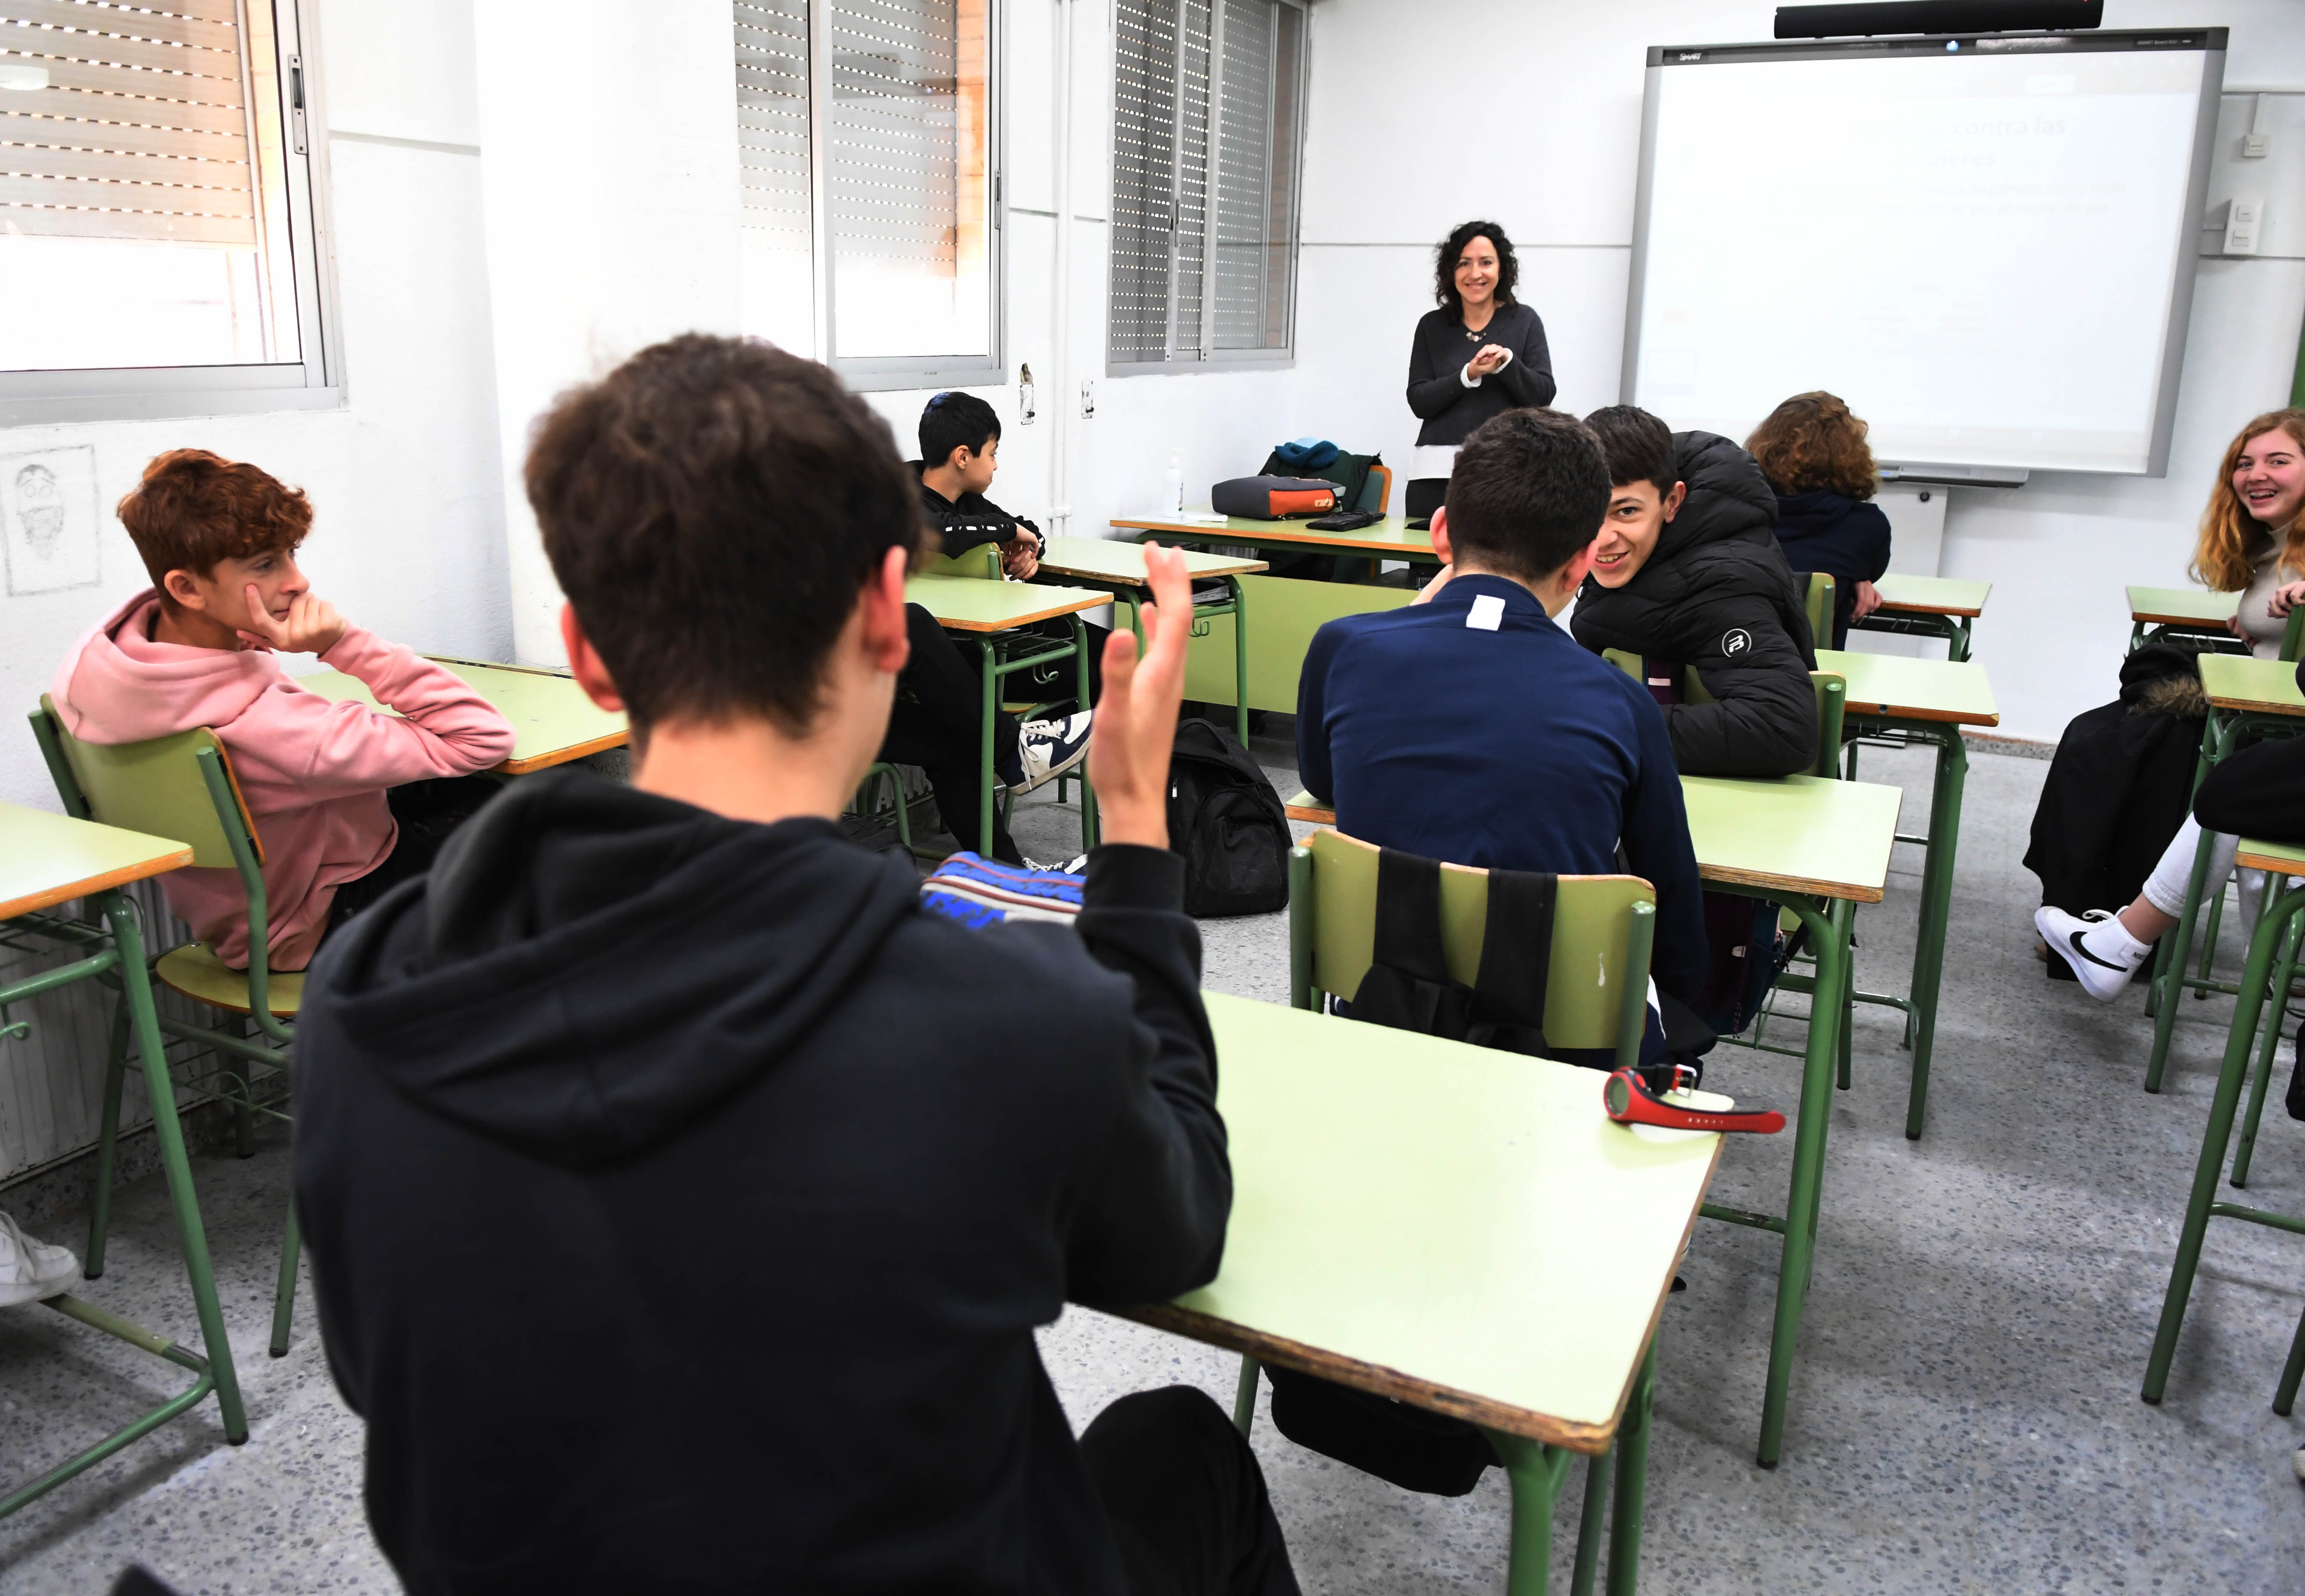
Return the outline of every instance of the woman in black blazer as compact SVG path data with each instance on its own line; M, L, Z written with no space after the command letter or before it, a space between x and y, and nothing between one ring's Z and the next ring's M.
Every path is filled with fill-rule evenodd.
M1547 405L1557 393L1543 324L1534 310L1514 299L1518 267L1510 239L1496 223L1475 219L1456 227L1437 252L1435 295L1440 308L1424 316L1415 332L1407 394L1410 409L1423 422L1404 497L1409 517L1427 516L1443 501L1456 449L1482 422L1509 409Z

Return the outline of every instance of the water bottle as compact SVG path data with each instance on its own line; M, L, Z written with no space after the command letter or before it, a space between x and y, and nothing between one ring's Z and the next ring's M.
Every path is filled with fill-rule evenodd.
M1171 453L1169 467L1164 476L1164 510L1172 514L1181 514L1184 509L1184 480L1180 450Z

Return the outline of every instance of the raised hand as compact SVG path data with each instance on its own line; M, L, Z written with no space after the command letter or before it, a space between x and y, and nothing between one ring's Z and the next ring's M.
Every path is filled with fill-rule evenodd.
M1167 801L1170 757L1184 686L1187 652L1193 617L1190 582L1181 554L1152 542L1144 546L1153 604L1139 611L1146 640L1141 658L1133 633L1117 629L1107 641L1102 673L1102 696L1096 709L1087 763L1106 841L1168 848Z
M251 582L243 590L248 611L246 624L237 629L240 639L251 645L280 652L323 654L343 637L347 624L332 605L307 591L293 598L285 619L273 616L265 606L260 590Z

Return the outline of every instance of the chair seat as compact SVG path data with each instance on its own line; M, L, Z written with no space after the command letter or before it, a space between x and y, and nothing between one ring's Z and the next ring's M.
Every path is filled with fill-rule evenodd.
M163 955L153 967L156 977L170 989L214 1007L244 1014L252 1013L247 972L225 964L204 943L187 944ZM294 1017L299 1012L304 974L275 971L269 975L269 1009L276 1016Z

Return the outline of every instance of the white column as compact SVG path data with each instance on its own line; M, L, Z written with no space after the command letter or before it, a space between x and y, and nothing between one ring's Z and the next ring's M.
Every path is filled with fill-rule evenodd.
M564 664L557 626L561 597L545 559L521 477L532 423L559 391L605 373L638 349L685 330L734 333L739 329L739 177L732 14L722 0L481 0L474 8L485 220L515 656L524 663Z

